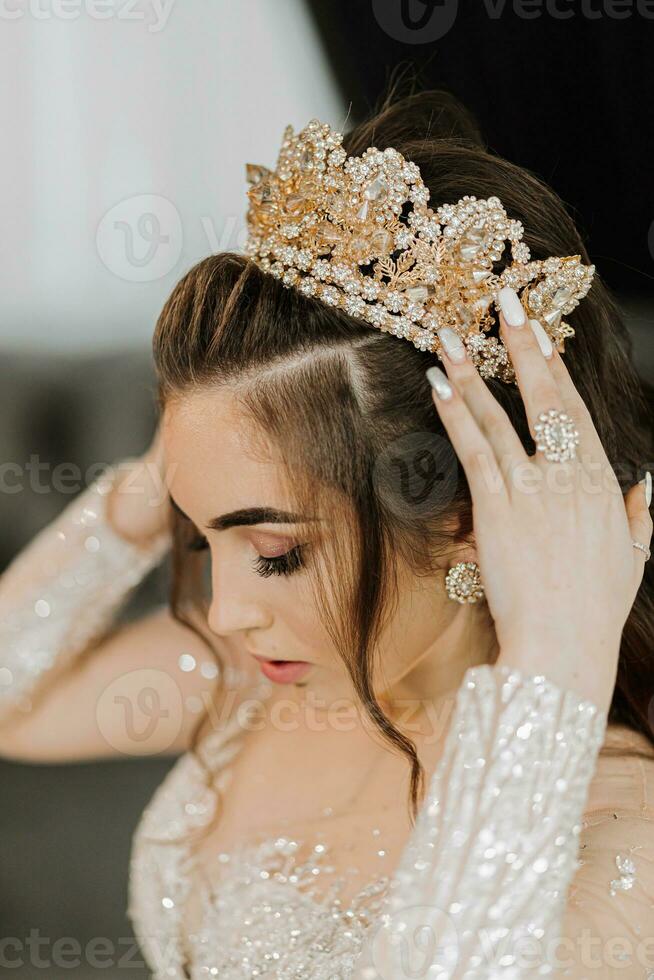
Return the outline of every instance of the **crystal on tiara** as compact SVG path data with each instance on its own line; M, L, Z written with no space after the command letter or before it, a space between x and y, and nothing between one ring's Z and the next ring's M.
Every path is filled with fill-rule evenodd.
M443 354L436 330L448 325L462 337L471 359L483 377L515 382L515 373L502 340L489 333L497 321L494 297L505 284L517 290L530 318L538 319L561 353L566 339L575 333L564 319L589 291L596 268L582 264L579 255L531 261L520 221L510 219L498 198L478 199L471 195L433 210L428 207L429 193L416 166L394 149L368 148L361 157L348 157L342 146L343 135L315 119L297 134L287 126L275 171L248 163L249 202L247 254L264 270L280 279L283 284L335 306L379 329L412 342L420 350ZM509 242L512 261L504 254Z

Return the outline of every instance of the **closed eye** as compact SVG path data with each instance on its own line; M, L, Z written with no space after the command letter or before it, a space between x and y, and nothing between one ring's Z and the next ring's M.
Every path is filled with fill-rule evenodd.
M273 557L268 557L259 555L254 561L254 566L257 572L263 577L267 577L274 574L279 575L290 575L302 568L304 564L302 546L298 545L281 555Z
M258 554L253 561L253 566L256 572L262 577L268 577L272 575L290 575L304 567L303 549L302 545L297 545L282 555L271 557ZM208 550L209 545L206 536L198 534L191 539L187 546L189 550L196 551Z

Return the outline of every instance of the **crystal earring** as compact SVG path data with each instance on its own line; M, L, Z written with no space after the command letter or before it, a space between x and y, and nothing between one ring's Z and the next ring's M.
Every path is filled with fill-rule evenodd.
M484 597L484 589L481 581L479 567L476 562L470 561L468 562L460 562L451 567L445 579L445 585L449 598L460 603L474 603Z

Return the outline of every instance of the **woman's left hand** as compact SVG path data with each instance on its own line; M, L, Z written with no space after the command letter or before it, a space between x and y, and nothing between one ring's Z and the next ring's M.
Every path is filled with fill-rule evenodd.
M553 408L568 414L580 436L576 458L565 462L549 462L541 450L529 457L508 417L479 374L453 330L439 334L447 355L443 359L447 377L437 367L428 371L437 410L467 476L472 498L475 544L485 593L494 622L502 661L530 673L541 673L563 688L569 688L608 711L614 689L621 635L642 579L646 556L631 543L633 539L649 547L653 528L644 484L638 483L624 497L587 408L573 383L562 359L540 326L530 326L516 293L505 288L498 294L502 309L501 334L514 366L532 437L540 414ZM452 396L442 399L437 392L439 378L442 389L449 384Z

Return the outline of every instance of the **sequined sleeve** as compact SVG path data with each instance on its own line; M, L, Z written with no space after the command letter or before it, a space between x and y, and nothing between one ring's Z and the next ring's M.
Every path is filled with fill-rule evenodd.
M145 545L130 543L113 530L106 518L106 501L118 467L113 467L88 486L16 556L0 579L0 722L16 709L30 710L33 698L57 674L73 663L76 657L108 627L121 602L129 592L163 556L170 545L170 532L166 529Z
M567 891L576 868L582 814L606 728L607 716L590 702L540 676L524 674L505 665L469 667L457 694L455 709L443 753L392 884L380 923L363 953L356 977L360 980L398 980L410 976L488 978L501 976L515 980L547 974L549 956L562 927Z

